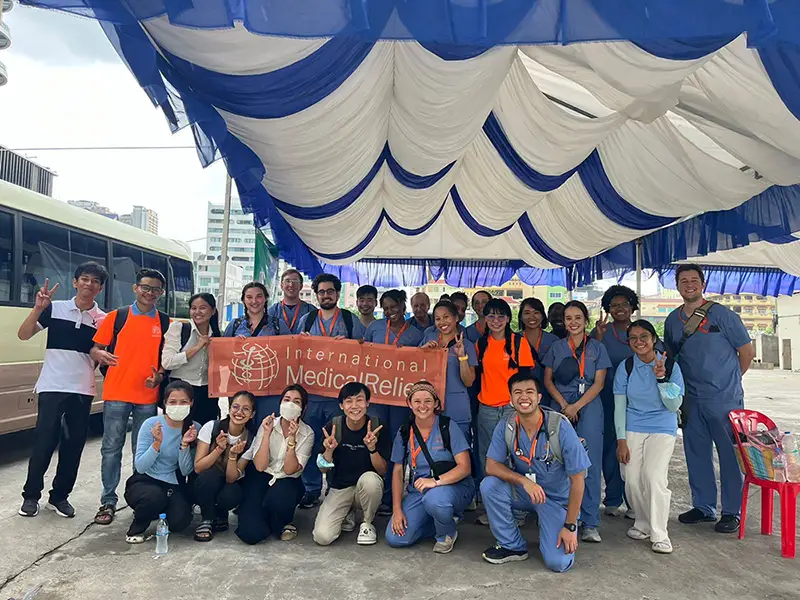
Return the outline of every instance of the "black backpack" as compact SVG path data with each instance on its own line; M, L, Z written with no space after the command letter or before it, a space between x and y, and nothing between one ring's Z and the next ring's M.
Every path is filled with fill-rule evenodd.
M279 328L277 328L277 317L271 317L265 312L260 322L252 332L250 337L257 337L263 328L272 320L272 323L276 336L279 332ZM235 332L241 325L245 318L246 317L237 317L232 324L232 331L235 337Z
M353 315L348 309L341 309L340 313L346 328L348 338L352 340L353 326ZM310 333L314 323L317 319L319 310L315 308L310 310L305 317L304 330L306 333Z
M216 445L216 440L220 433L224 431L225 433L229 433L229 417L224 419L219 419L215 420L212 429L209 447L209 452L213 450ZM256 436L249 426L245 426L243 432L246 436L245 448L241 454L243 455L251 446ZM223 471L225 467L223 464ZM218 464L222 461L218 461Z
M675 362L671 357L667 357L665 363L666 374L666 378L669 380L672 374ZM629 356L625 361L625 367L628 378L631 375L634 367L634 356Z
M477 415L479 405L478 396L481 390L482 381L482 362L484 354L488 346L488 341L485 345L480 342L487 340L482 336L477 343L478 351L478 364L475 370L475 380L473 384L470 388L470 395L472 412L473 416ZM523 338L522 334L512 333L514 361L518 366L519 371L528 367L522 368L519 367L519 358L521 345Z
M456 466L455 461L445 461L433 462L426 445L421 437L417 437L421 450L425 456L431 470L432 477L437 480L442 475ZM409 441L414 421L414 416L412 415L407 422L403 424L399 430L403 444L403 471L405 472ZM450 431L450 427L451 419L447 416L443 415L439 415L439 427L444 448L452 454Z
M105 348L109 353L113 354L118 336L126 323L130 310L130 306L126 306L117 310L114 322L112 338L110 344ZM161 364L164 341L164 337L170 325L170 317L159 309L157 312L159 319L161 330L161 335L158 358L158 368L161 369ZM185 345L184 336L184 329L189 328L185 335L187 342L191 331L191 325L185 322L181 332L182 346ZM100 370L104 377L105 377L109 368L105 365L101 365ZM169 380L166 375L163 380Z

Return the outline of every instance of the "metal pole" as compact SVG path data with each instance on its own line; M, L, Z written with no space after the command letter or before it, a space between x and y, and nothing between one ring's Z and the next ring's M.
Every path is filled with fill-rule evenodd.
M642 239L637 239L635 244L636 254L636 292L640 299L639 306L637 313L637 318L641 319L641 309L642 301L641 303L642 275Z
M228 259L228 245L230 217L232 182L230 175L226 172L226 181L225 196L223 216L223 223L219 278L218 303L222 308L223 312L226 306L226 270Z

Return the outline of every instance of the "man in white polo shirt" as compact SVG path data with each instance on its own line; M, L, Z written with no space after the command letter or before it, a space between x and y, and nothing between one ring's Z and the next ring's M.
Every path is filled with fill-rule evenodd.
M94 345L93 338L105 315L95 301L108 278L106 268L94 262L86 262L76 268L73 284L77 294L69 301L51 301L58 285L50 289L48 279L37 294L33 309L19 328L18 335L20 340L26 341L43 329L49 329L43 366L35 388L38 395L38 411L33 448L29 462L27 479L22 493L23 503L19 511L20 516L32 517L38 515L40 498L44 487L44 477L56 447L59 446L59 460L47 506L62 517L73 518L76 512L68 500L76 480L81 457L87 436L91 406L95 393L95 364L88 354Z

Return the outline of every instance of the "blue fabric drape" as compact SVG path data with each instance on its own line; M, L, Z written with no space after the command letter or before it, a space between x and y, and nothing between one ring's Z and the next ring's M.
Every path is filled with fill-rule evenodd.
M759 55L772 83L783 102L796 118L800 119L800 45L785 43L776 43L760 48Z
M503 234L512 228L514 224L508 226L500 229L492 229L479 223L469 212L458 192L456 186L453 186L450 191L450 195L453 201L457 211L462 220L472 231L481 236L486 237L491 237Z
M777 269L754 267L747 268L739 267L715 266L701 265L706 279L706 292L725 294L732 294L751 293L766 296L791 295L800 290L800 278L791 275ZM676 289L675 275L676 265L671 265L659 270L659 278L663 287L670 289Z
M732 41L736 36L713 38L706 37L683 39L672 39L666 38L641 41L633 41L638 46L649 53L662 58L674 60L696 60L717 51Z

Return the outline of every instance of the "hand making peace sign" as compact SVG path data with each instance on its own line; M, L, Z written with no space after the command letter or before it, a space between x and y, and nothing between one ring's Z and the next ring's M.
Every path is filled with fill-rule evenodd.
M324 438L322 443L326 453L328 452L332 453L338 447L338 443L335 437L336 431L336 425L333 423L330 435L323 426L322 430Z
M53 288L49 288L49 279L46 279L44 285L37 293L35 300L35 308L42 311L46 310L51 304L53 295L54 295L60 284L57 282Z
M367 448L371 452L375 452L378 439L378 432L382 429L383 425L378 426L373 432L371 429L371 421L367 418L367 433L363 440Z
M601 310L600 317L596 323L597 339L602 340L608 329L608 313Z
M456 356L460 358L466 356L466 353L463 338L464 334L463 331L456 335L455 341L456 341L453 347Z
M657 379L663 379L667 377L666 368L666 357L667 356L663 355L659 358L657 354L655 364L653 368L655 375Z

